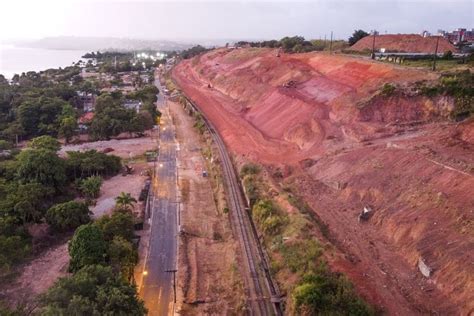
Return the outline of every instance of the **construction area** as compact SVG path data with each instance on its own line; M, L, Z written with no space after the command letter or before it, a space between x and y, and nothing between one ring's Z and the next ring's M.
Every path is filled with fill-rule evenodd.
M242 48L238 49L218 49L182 62L173 69L172 77L183 93L193 101L215 128L239 165L249 162L257 163L263 167L276 197L289 188L305 201L325 228L325 237L332 250L327 259L332 270L345 273L366 300L390 314L406 315L415 313L458 314L468 313L474 309L474 268L465 262L472 262L474 203L474 121L453 122L446 119L454 106L454 100L444 96L429 98L414 91L418 84L439 80L436 73L371 61L356 57L315 53L280 55L275 49ZM291 281L277 276L277 282L282 286ZM402 92L384 88L386 82ZM295 210L291 207L285 208L289 215Z

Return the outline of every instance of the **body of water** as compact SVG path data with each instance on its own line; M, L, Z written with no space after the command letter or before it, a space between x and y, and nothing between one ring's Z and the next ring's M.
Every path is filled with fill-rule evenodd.
M73 50L55 50L9 46L0 45L0 74L4 75L6 78L10 78L15 74L21 74L22 72L33 71L39 71L54 68L69 66L74 62L78 62L87 51Z

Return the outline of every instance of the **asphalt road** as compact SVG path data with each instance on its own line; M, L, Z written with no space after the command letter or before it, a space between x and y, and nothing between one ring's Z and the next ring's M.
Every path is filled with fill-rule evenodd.
M140 296L144 301L150 315L157 315L161 316L174 314L174 279L173 273L168 271L176 269L177 245L177 186L176 147L174 127L167 108L166 101L160 92L157 104L159 110L163 113L159 141L159 154L155 169L155 175L152 185L152 190L150 214L150 242L145 264L145 272L140 290ZM156 84L161 93L162 88L156 79Z

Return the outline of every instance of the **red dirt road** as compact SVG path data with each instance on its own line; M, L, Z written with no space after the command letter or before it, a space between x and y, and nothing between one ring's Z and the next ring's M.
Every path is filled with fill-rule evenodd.
M342 255L331 262L333 268L347 273L361 294L370 301L384 308L389 314L400 315L427 313L450 314L467 314L474 309L474 234L474 121L456 125L443 119L452 107L452 100L446 98L428 99L408 92L385 96L380 94L382 85L388 82L407 89L415 81L436 79L435 74L355 58L314 53L276 56L273 49L218 49L194 59L181 62L173 71L173 77L188 97L194 100L219 131L230 150L236 155L265 164L271 170L283 170L284 179L278 181L294 187L328 226L333 242ZM370 205L375 213L367 223L358 223L358 215L363 207ZM418 269L418 261L421 257L433 271L429 278L422 277Z

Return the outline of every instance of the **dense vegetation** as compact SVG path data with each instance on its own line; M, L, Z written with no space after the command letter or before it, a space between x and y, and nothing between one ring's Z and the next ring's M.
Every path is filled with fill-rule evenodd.
M422 83L418 83L417 86L421 93L429 96L446 95L453 97L455 100L455 107L452 113L452 118L459 120L464 119L474 114L474 74L469 69L464 71L444 73L437 84L432 86L427 86Z
M0 139L12 142L42 135L63 136L69 140L75 132L77 114L73 107L79 101L75 90L80 90L82 86L79 67L69 67L60 72L49 70L42 73L30 72L13 76L11 85L0 74Z
M124 280L120 276L116 275L111 267L99 265L89 265L76 272L73 276L62 278L51 288L43 298L44 308L40 314L45 316L68 315L133 315L140 316L146 314L146 309L142 301L138 298L135 287Z
M123 193L117 199L116 208L111 216L106 215L94 222L79 227L75 232L69 244L69 253L71 258L69 268L73 275L59 280L54 285L42 298L42 315L63 315L67 314L80 315L146 315L146 310L143 303L138 297L136 288L133 284L133 270L138 261L137 250L133 243L134 233L134 218L129 207L134 200L129 194Z
M155 123L157 118L161 115L154 105L157 99L158 90L155 86L149 85L141 89L130 94L125 97L120 93L109 93L100 95L97 99L96 103L95 114L90 126L89 132L92 139L110 139L110 137L118 135L124 132L141 134L146 130L152 128ZM136 109L130 109L126 108L122 105L126 98L142 102L141 111L137 113Z
M356 293L352 285L343 275L331 271L322 256L324 249L313 232L319 230L324 239L328 236L327 227L317 218L312 218L313 210L292 193L287 193L286 200L299 212L286 213L282 211L260 178L260 167L253 164L245 164L241 169L240 175L244 183L244 189L251 203L252 217L259 230L263 235L265 244L271 251L271 272L276 277L281 271L284 277L288 277L289 273L296 277L296 283L283 282L280 286L284 292L289 292L288 309L290 314L303 315L371 315L375 312Z
M160 114L154 105L159 91L152 83L154 79L153 71L142 69L152 67L157 60L151 59L135 65L127 54L99 53L92 56L102 61L93 69L90 60L85 71L111 71L106 75L107 83L100 79L82 79L80 65L63 69L52 69L40 72L29 72L14 76L10 82L0 75L0 276L2 280L14 275L13 265L29 257L32 251L50 245L53 240L63 240L75 230L69 246L71 276L60 279L42 298L38 313L42 315L145 315L146 311L133 283L133 271L138 259L134 228L135 221L131 208L136 201L130 194L124 193L117 197L114 212L93 222L89 208L99 196L103 178L117 174L122 169L120 157L94 151L58 153L62 146L56 137L63 137L66 143L74 139L79 134L78 117L86 110L81 99L86 94L98 95L93 119L87 130L94 139L106 139L124 132L141 134L147 129L152 128ZM124 96L121 92L100 93L99 89L110 88L110 84L120 84L118 71L127 71L136 69L142 71L131 73L135 90ZM29 232L37 228L37 224L48 227L45 237L30 236ZM20 309L12 312L0 305L0 314L30 314ZM139 109L129 106L133 101L141 102ZM24 147L19 141L27 141Z
M305 38L301 36L295 36L291 37L285 37L279 40L273 40L258 42L248 42L244 41L236 42L237 46L243 46L248 45L251 47L259 47L280 48L287 53L299 53L315 51L334 50L339 50L347 47L347 43L345 41L337 40L332 41L328 40L313 40L311 41L305 40Z
M12 264L25 257L31 248L31 243L27 228L29 224L47 221L55 231L67 231L90 221L88 208L85 204L71 201L74 197L76 190L81 190L78 186L90 176L110 176L118 173L121 167L120 158L93 151L67 153L66 159L58 156L59 142L50 136L41 136L33 139L23 151L11 157L0 162L0 272L4 273L8 271ZM95 194L97 194L97 184L95 184ZM93 194L92 198L98 196Z
M365 37L370 35L370 34L360 29L359 30L355 30L351 37L349 37L348 42L350 46L354 45L356 43L361 39Z
M203 53L208 51L211 49L208 49L200 45L198 45L188 49L181 52L180 55L183 59L188 59Z

